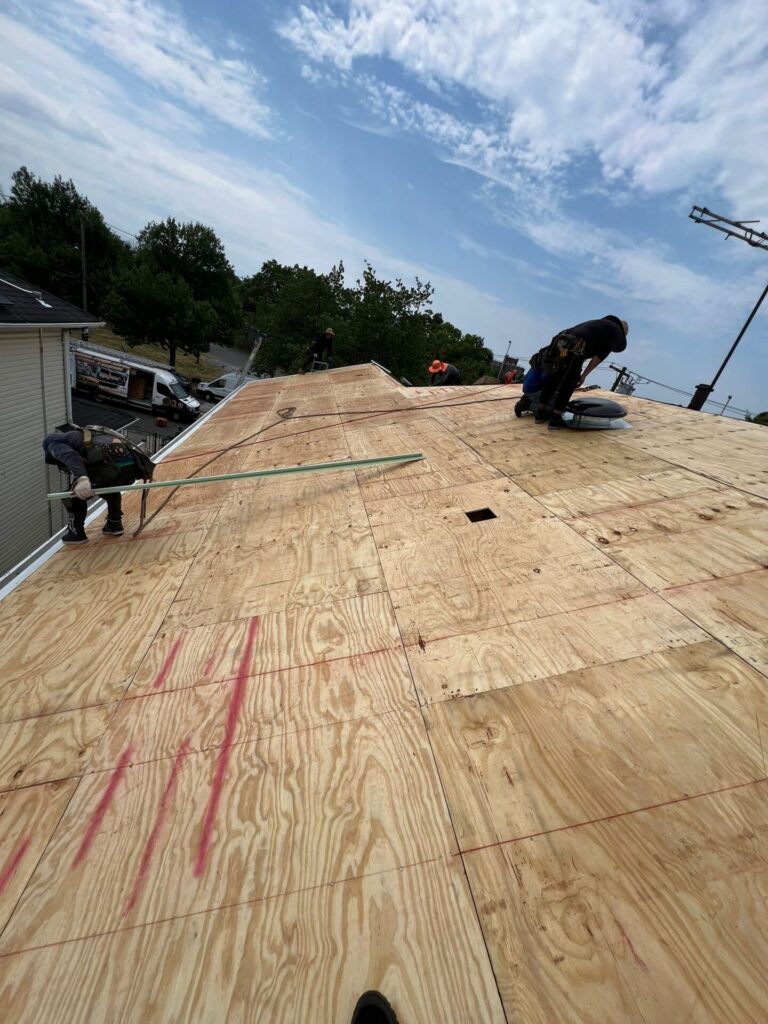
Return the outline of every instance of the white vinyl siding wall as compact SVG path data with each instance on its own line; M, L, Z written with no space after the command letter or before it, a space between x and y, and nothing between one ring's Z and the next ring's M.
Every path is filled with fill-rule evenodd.
M60 490L63 477L55 467L45 467L41 441L45 435L67 420L67 377L65 360L68 347L61 328L40 329L0 328L0 576L9 570L60 529L64 523L64 513L60 502L50 503L45 496L51 490Z

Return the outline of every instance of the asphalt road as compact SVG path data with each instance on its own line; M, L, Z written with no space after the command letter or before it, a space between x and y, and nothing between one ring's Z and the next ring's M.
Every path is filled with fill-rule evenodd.
M91 423L110 427L111 414L119 414L123 421L130 420L128 427L130 439L136 441L135 434L157 435L167 441L177 436L179 432L189 426L189 421L175 422L169 419L166 427L158 427L156 423L157 417L152 414L111 402L94 402L77 396L75 400L78 413L74 417L75 421L84 425ZM212 407L211 403L200 401L200 416L204 415Z

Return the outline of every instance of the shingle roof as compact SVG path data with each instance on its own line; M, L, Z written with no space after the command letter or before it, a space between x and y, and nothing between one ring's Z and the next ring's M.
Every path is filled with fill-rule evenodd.
M104 322L80 308L0 268L0 328L7 325L48 324L100 324Z

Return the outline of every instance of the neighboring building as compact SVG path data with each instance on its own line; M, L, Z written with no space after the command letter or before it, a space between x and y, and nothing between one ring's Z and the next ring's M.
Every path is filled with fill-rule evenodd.
M45 499L49 490L60 489L61 475L54 467L45 467L41 445L44 435L72 418L68 352L70 331L101 325L101 321L79 308L5 271L0 268L0 479L0 577L61 529L64 516L61 502L51 503Z

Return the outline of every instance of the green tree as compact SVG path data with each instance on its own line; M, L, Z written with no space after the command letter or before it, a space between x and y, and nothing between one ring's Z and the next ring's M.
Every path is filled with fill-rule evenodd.
M348 362L364 362L373 359L387 367L398 377L404 376L416 383L423 375L427 365L430 347L429 334L433 315L429 308L433 293L432 284L421 282L417 277L413 286L408 286L399 278L394 283L379 278L371 265L366 263L362 278L358 280L350 296L348 335L340 347Z
M475 334L465 334L451 323L443 321L439 315L434 319L439 321L434 323L431 335L435 356L453 364L458 368L465 383L471 383L483 376L492 372L493 352L484 345L484 338Z
M212 229L200 223L179 223L173 217L161 222L151 222L139 233L137 252L158 273L181 279L186 283L195 301L208 303L216 316L215 325L207 330L207 341L202 349L194 349L205 351L211 342L227 345L233 344L235 333L242 325L242 308L238 292L236 275L226 256L223 244Z
M89 310L103 316L104 299L111 288L113 277L130 257L129 248L109 229L100 211L78 192L73 182L56 176L52 182L44 182L24 166L13 173L10 196L0 204L0 265L34 284L78 305L82 305L81 244L81 220L84 227L87 271L86 278Z
M174 366L178 349L196 355L208 350L211 343L231 344L242 321L242 309L237 288L237 280L220 241L213 230L199 223L180 223L170 218L162 222L149 224L140 232L132 261L116 277L106 303L105 311L114 328L132 345L148 342L162 345L169 351L169 365Z
M768 425L768 411L764 411L752 418L752 422L762 425Z
M144 255L138 254L132 263L126 266L117 279L106 301L106 314L117 333L123 335L131 345L150 343L162 346L169 352L169 366L175 367L177 349L196 354L207 350L210 338L217 327L218 318L210 303L196 300L188 284L177 274L158 272Z
M300 367L309 346L326 327L331 326L336 334L334 362L347 362L345 340L347 333L349 290L343 285L344 269L342 262L325 275L306 267L287 267L272 259L264 263L259 272L241 282L240 295L246 320L249 326L266 334L266 339L257 357L255 368L272 372L278 368L294 372Z

